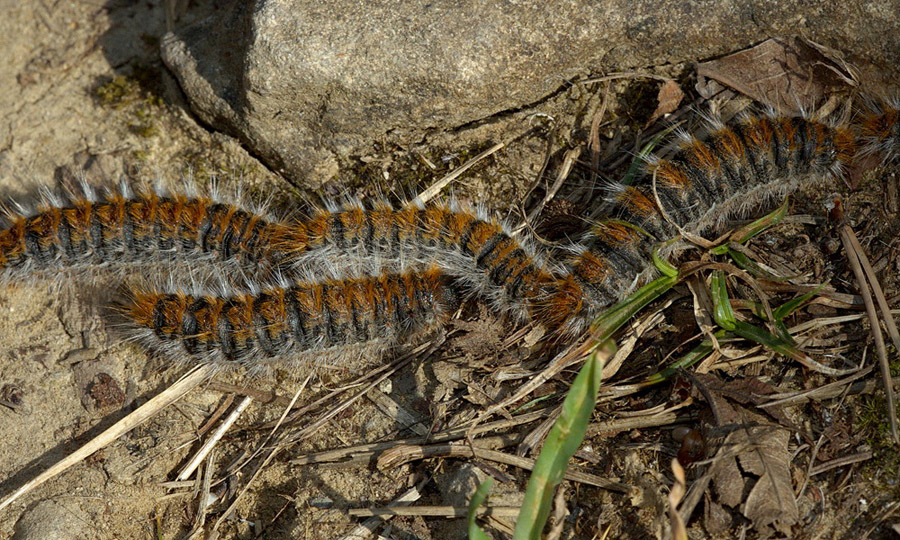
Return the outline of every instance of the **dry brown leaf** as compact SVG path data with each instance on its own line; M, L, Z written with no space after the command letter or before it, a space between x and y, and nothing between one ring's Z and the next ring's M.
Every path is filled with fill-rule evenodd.
M757 531L762 533L771 527L783 534L790 536L791 528L799 519L799 509L794 493L790 468L791 453L788 447L791 432L773 424L753 426L741 433L750 447L739 455L740 464L745 472L759 476L742 506L742 513L752 521Z
M714 79L742 93L783 113L798 113L801 107L811 107L827 94L841 88L855 86L855 76L850 68L835 52L799 37L771 38L755 46L718 59L700 63L698 67L698 77Z
M767 402L767 396L778 393L778 389L755 377L744 377L729 381L723 381L715 375L707 373L708 374L695 374L696 379L712 394L727 398L742 405L752 405L757 406ZM783 426L794 431L798 430L794 423L788 418L782 406L772 406L760 410Z
M658 106L651 116L646 125L648 126L654 123L658 119L675 111L678 107L684 97L684 93L676 82L672 80L668 80L660 87L657 98Z
M725 506L737 509L752 523L755 531L762 537L768 537L777 532L790 536L791 528L799 519L799 510L793 489L793 479L790 472L790 462L791 454L788 447L791 431L768 421L765 417L737 407L733 410L743 418L739 424L722 426L730 432L725 438L722 446L724 450L717 457L710 472L717 496L717 502Z
M789 534L792 526L799 520L799 509L794 495L790 464L791 455L788 447L792 430L771 422L766 416L749 411L734 402L754 403L763 395L772 392L771 387L755 379L740 380L725 382L712 374L694 374L695 396L704 398L710 406L710 410L701 412L701 417L714 417L702 423L708 429L705 438L709 445L717 445L718 449L709 472L716 496L712 502L740 511L752 523L755 530L762 538L776 533ZM721 516L711 513L706 516L712 520L707 525L712 528L721 527Z
M708 493L707 493L704 499L704 508L703 527L711 536L716 537L726 538L730 530L733 519L730 511L717 501Z

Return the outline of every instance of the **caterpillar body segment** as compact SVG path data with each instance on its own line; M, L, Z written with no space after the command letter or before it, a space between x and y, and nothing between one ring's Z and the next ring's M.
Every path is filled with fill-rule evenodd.
M518 240L504 225L489 217L456 204L433 203L426 205L406 204L397 209L381 201L368 206L353 201L340 209L321 211L307 220L296 223L276 251L288 253L298 267L311 266L330 260L332 265L340 265L348 261L371 260L375 267L396 267L400 265L436 265L472 293L488 299L496 309L524 320L531 317L534 304L544 286L553 279L544 255L528 242Z
M129 300L119 308L137 339L174 358L189 358L197 361L250 367L280 359L354 346L400 343L411 337L443 324L459 306L459 297L450 280L437 267L425 270L382 274L357 278L298 281L254 292L227 295L213 294L164 293L133 288L128 293Z
M900 158L900 99L894 99L885 104L870 107L870 111L862 115L858 122L859 128L860 157L873 156L880 159L884 165Z
M67 271L137 268L170 264L198 265L228 263L251 271L263 266L276 267L281 256L270 249L274 239L284 236L285 226L233 204L207 197L149 190L135 193L125 184L99 198L91 188L85 187L82 193L68 197L46 196L33 212L9 214L7 226L0 231L0 272L9 279Z

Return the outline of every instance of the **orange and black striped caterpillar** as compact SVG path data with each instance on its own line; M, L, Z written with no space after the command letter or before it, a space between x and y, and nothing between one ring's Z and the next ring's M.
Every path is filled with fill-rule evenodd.
M0 233L0 264L7 279L68 269L141 268L159 264L220 265L269 278L284 277L280 285L261 292L234 291L228 295L190 295L181 291L132 291L130 307L122 308L146 342L173 355L249 365L289 351L293 353L378 340L401 342L417 330L441 324L462 294L485 298L496 310L539 323L561 336L583 332L594 318L653 275L650 253L655 245L685 232L700 235L717 231L727 219L759 207L801 187L841 175L863 157L873 155L887 162L900 156L900 120L895 106L886 106L847 125L834 126L806 117L757 116L745 118L731 126L715 123L705 141L681 134L673 157L647 159L648 182L639 186L616 185L609 188L617 218L595 224L579 242L563 250L559 262L488 214L455 203L405 204L396 208L384 202L352 202L315 213L306 220L275 221L230 202L201 196L150 191L135 194L125 187L100 199L90 189L65 201L48 198L35 214L11 216L11 225ZM387 324L401 313L420 314L407 328ZM301 332L294 314L301 314L317 337ZM288 306L289 298L304 299L305 312ZM433 299L432 306L412 304L419 297ZM404 283L409 293L403 298L393 283ZM333 270L346 267L359 269L356 274Z
M274 360L282 361L309 353L362 344L394 344L445 322L458 306L459 300L452 283L435 267L424 270L382 274L342 280L332 279L287 282L255 292L220 295L197 295L130 289L128 301L119 309L137 328L136 339L175 358L189 357L226 365L241 365L258 370Z
M200 196L183 193L170 193L165 189L135 191L126 183L101 195L84 183L81 193L63 197L47 194L34 211L7 212L9 224L0 232L0 271L7 280L34 275L43 276L72 271L135 268L164 264L181 264L194 265L224 263L241 266L250 271L261 265L277 266L278 255L271 246L281 243L280 237L287 230L283 224L271 221L260 214L218 200L213 196Z

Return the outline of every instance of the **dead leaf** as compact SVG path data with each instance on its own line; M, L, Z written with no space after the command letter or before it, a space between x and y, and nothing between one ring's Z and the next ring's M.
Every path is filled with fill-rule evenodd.
M763 382L753 379L743 379L725 382L712 374L693 374L695 395L701 396L710 406L709 410L701 411L701 423L708 446L717 449L708 473L715 492L714 503L737 510L750 521L760 537L770 536L777 532L789 535L792 527L799 519L799 511L793 488L793 478L791 474L789 444L793 430L774 423L765 416L750 411L734 402L754 404L764 395L774 390ZM707 513L709 528L721 528L723 519L720 513Z
M739 438L745 437L750 448L738 456L740 464L746 473L759 476L742 506L742 512L754 525L757 531L761 533L770 527L790 537L791 527L799 520L799 510L794 493L790 471L791 453L788 448L790 432L773 424L749 427Z
M708 494L704 498L704 511L703 526L710 535L714 537L727 537L732 521L732 514Z
M673 112L677 109L683 98L684 94L679 85L674 80L668 80L660 87L657 98L658 105L645 126L649 126L657 120L665 115Z
M780 392L779 390L755 377L748 377L740 378L730 381L723 381L713 374L707 373L705 374L695 374L696 379L711 393L724 397L743 405L758 405L768 402L766 396ZM788 418L782 406L774 406L760 409L781 425L793 431L799 431L795 424Z
M783 113L799 113L802 107L812 107L827 94L839 89L856 86L856 78L852 69L836 52L799 37L771 38L755 46L718 59L700 63L697 69L699 78L709 77Z

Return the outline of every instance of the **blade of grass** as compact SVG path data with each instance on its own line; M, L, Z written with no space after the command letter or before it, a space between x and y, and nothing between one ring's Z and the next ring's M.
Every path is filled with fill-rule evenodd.
M493 478L488 478L479 485L472 497L468 507L468 537L472 540L490 540L486 533L477 525L476 520L478 508L482 505L487 498L493 484Z
M664 369L648 377L644 384L650 385L662 382L673 376L679 371L700 362L715 350L714 346L710 340L704 340L693 349ZM734 340L729 338L727 332L723 330L719 330L714 334L720 345Z
M818 292L824 288L824 284L820 284L813 290L797 298L790 300L773 310L773 315L777 321L783 321L784 318L788 316L801 307L815 296Z
M786 215L789 208L789 199L785 198L782 204L777 209L770 213L735 231L730 237L730 241L740 244L745 243L760 233L782 221ZM728 243L716 247L711 250L713 254L720 255L727 253L729 249Z
M715 270L712 275L710 283L711 295L714 305L713 316L717 324L726 330L733 331L735 327L736 319L730 301L727 290L727 286L724 272L720 270Z
M724 271L716 270L711 277L711 294L714 305L713 316L717 324L742 338L750 340L776 353L799 362L805 366L825 374L838 376L851 372L846 370L839 370L819 364L794 345L791 339L784 339L766 330L745 322L736 319L728 295Z
M644 286L624 300L616 304L597 318L592 325L592 331L593 337L597 343L603 343L608 339L620 328L638 312L651 302L659 297L674 286L678 280L677 276L670 276L666 275L655 280Z
M539 540L544 526L548 518L555 489L562 480L569 461L582 442L593 411L600 386L603 363L613 355L614 345L611 341L605 341L598 349L591 353L572 385L564 401L561 415L549 432L543 448L537 460L527 486L525 496L513 536L514 540Z

